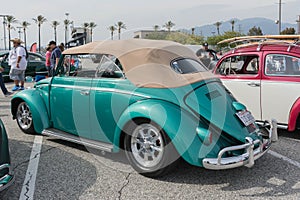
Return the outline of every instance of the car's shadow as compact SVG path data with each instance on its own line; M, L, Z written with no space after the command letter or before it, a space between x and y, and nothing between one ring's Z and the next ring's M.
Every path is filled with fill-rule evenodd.
M95 166L82 158L58 148L54 148L43 144L39 163L35 188L34 199L49 199L50 196L53 199L68 199L72 196L72 199L79 199L87 189L93 185L98 177L94 175L97 174ZM11 151L11 157L13 169L15 176L15 182L8 188L0 193L0 199L19 199L26 173L32 147L32 143L15 140L10 140L9 143ZM78 175L78 169L87 169L80 171L80 175Z
M156 180L173 183L199 185L199 186L212 185L220 185L220 189L224 191L239 191L241 197L261 197L265 198L270 197L283 197L287 195L296 194L300 193L300 186L296 187L300 178L300 173L296 173L299 169L276 158L268 154L267 154L256 162L254 167L249 169L245 167L230 170L218 171L207 170L199 167L192 166L181 160L172 172ZM115 154L111 153L106 153L105 155L101 155L101 151L93 149L87 149L83 146L61 140L53 139L47 139L54 142L69 146L83 151L90 152L105 159L110 160L111 163L121 163L129 166L129 164L123 152ZM259 193L254 189L260 188ZM120 168L115 170L121 170Z

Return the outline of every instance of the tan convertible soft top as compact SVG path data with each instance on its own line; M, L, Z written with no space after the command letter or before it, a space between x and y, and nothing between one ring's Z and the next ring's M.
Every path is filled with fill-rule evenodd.
M126 77L138 87L167 88L171 88L183 86L214 77L209 71L190 74L178 74L171 68L170 64L174 59L181 58L189 58L197 60L198 59L192 50L180 44L169 41L148 40L140 39L130 39L132 40L106 41L97 41L81 46L68 49L62 53L66 55L77 54L107 54L116 56L122 65Z

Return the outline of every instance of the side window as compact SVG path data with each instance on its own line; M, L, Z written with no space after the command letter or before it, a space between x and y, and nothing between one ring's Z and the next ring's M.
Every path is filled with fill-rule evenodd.
M223 75L254 75L258 74L259 68L259 57L256 55L236 55L238 56L233 56L229 57L222 61L222 62L217 70L217 73Z
M41 61L43 60L39 57L35 55L30 54L28 60L33 62L36 61Z
M265 65L265 74L269 76L300 76L300 58L292 56L287 55L275 54L270 54L266 56Z
M125 78L125 77L121 69L122 68L119 61L114 56L110 55L102 55L101 61L100 62L96 69L95 78Z
M59 69L59 73L57 73L61 76L73 76L85 78L124 78L124 74L118 65L116 64L118 60L114 57L109 55L99 54L87 54L85 55L65 55L63 60Z

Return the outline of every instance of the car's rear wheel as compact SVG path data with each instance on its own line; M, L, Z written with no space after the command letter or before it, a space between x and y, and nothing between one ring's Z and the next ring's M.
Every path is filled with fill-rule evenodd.
M30 108L27 104L26 102L20 102L20 103L17 108L16 117L17 123L21 130L25 133L29 134L33 134L35 133L33 121L32 114Z
M177 152L169 138L165 133L159 126L152 122L148 122L144 121L139 123L132 123L127 127L124 144L126 155L130 163L135 170L141 174L150 177L155 177L162 176L175 166L179 157Z

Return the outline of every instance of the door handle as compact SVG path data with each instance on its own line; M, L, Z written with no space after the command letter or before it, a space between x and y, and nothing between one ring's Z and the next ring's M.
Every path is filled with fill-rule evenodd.
M81 93L79 94L86 96L87 96L91 93L89 91L83 90L79 92Z
M249 83L246 84L252 87L260 87L261 84L260 83L251 82Z

